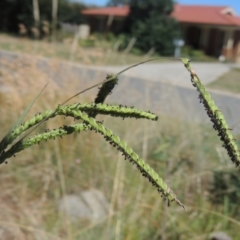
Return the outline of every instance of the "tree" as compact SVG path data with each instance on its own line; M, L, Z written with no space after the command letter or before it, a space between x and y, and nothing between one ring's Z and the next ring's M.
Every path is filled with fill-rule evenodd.
M52 39L55 40L56 34L57 20L58 4L58 0L52 0Z
M85 5L81 3L67 2L64 4L63 5L60 1L59 4L58 17L59 21L70 23L78 24L85 23L85 18L82 14L81 16L81 11L87 7Z
M1 18L0 25L0 30L10 32L18 32L18 23L22 23L27 26L28 25L26 25L29 21L30 18L32 23L32 27L34 24L33 13L32 8L33 8L32 4L32 0L23 0L19 1L15 0L1 0L0 3L0 14Z
M129 5L129 2L131 1L127 0L109 0L107 4L107 6L112 6L125 5Z
M39 27L40 19L39 5L38 0L33 0L33 14L36 27Z
M56 22L67 22L79 24L85 21L80 11L86 7L80 3L72 3L67 0L60 0L54 2L54 12L52 12L53 8L52 1L48 0L0 0L0 15L2 20L0 22L0 31L18 33L19 28L19 24L24 24L28 30L34 26L36 27L36 22L40 21L45 21L52 22L53 15ZM58 10L56 7L56 3L58 3ZM58 17L56 20L56 13L58 13Z
M173 0L150 0L146 1L136 0L129 0L130 12L129 16L126 23L126 27L125 31L131 35L137 38L136 47L145 52L154 47L157 52L162 55L170 55L174 52L173 39L180 37L180 32L178 24L176 20L170 17L170 14L173 10L174 4Z
M31 32L33 33L35 39L38 39L40 36L40 16L39 5L38 0L33 0L33 11L34 23L35 27L31 28Z

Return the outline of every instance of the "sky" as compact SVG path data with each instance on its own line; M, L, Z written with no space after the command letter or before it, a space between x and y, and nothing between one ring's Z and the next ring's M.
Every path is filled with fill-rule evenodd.
M182 4L186 4L211 5L212 5L231 6L237 13L240 17L240 0L179 0L175 2L177 2ZM75 1L82 2L86 4L93 4L101 6L104 6L107 2L107 0L73 0Z

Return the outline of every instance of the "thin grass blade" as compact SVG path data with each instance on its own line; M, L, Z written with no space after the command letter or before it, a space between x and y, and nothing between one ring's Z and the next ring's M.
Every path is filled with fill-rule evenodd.
M10 129L1 141L0 144L0 153L5 149L8 144L8 138L11 132L18 126L19 126L19 125L30 110L31 109L33 105L45 89L49 83L47 83L38 94L27 107L22 114Z

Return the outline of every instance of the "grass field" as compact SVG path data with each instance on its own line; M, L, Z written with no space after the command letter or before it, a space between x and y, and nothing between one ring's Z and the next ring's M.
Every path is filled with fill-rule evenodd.
M169 207L155 190L130 163L125 161L102 137L93 132L76 134L37 145L17 154L15 158L9 159L9 163L0 166L0 179L1 183L0 202L0 227L8 232L10 237L22 240L46 240L59 239L66 240L91 239L154 240L165 239L180 240L193 239L197 240L208 239L209 234L216 231L222 231L227 233L235 240L239 239L239 210L233 211L234 200L238 202L238 197L233 198L227 193L222 194L221 187L214 185L214 171L223 171L236 172L215 132L210 125L201 125L186 123L178 119L160 116L158 122L148 122L144 120L126 119L113 119L109 117L99 117L104 123L124 140L158 172L174 191L187 208L187 213L174 203ZM66 86L59 86L38 69L36 61L28 62L14 60L10 62L2 61L0 71L1 75L0 82L5 86L0 96L1 108L0 122L1 126L1 139L26 106L49 79L50 85L33 107L27 118L46 109L54 108L75 92L79 85L78 79L74 79L72 74L68 76L72 81ZM58 202L64 195L78 192L90 188L95 188L100 190L104 193L111 204L108 216L100 222L93 224L88 221L71 222L67 216L60 215L57 208ZM38 131L43 131L47 128L51 129L73 121L59 117L42 125ZM93 100L95 91L73 101L88 102ZM209 201L220 191L219 202ZM237 189L237 184L230 186ZM240 138L235 136L239 144Z
M121 53L114 51L113 46L105 41L96 41L96 45L93 47L83 47L79 44L73 46L72 43L73 36L68 41L56 42L49 42L46 40L36 41L29 39L25 38L21 38L5 34L0 34L0 50L6 50L23 53L51 58L74 61L75 62L90 65L123 65L130 64L146 60L150 57L146 55L139 56L128 53Z
M217 89L239 94L240 92L240 68L232 68L230 71L224 74L217 79L213 82L208 85L209 88Z
M47 39L39 41L12 35L1 33L0 36L0 49L5 50L23 53L56 59L60 59L88 65L95 65L99 66L110 65L124 65L133 64L137 62L141 62L147 60L152 57L158 57L159 55L150 51L147 53L139 53L139 50L135 50L138 54L129 53L128 51L117 51L117 47L119 42L116 37L116 42L104 40L102 37L94 37L94 45L87 46L87 41L82 40L75 44L73 44L74 37L72 33L72 35L59 32L59 37L62 41L53 42L49 42ZM207 62L216 62L217 59L206 55L202 52L198 51L187 51L184 48L182 52L182 57L188 57L194 61ZM164 62L169 61L166 59L158 59Z

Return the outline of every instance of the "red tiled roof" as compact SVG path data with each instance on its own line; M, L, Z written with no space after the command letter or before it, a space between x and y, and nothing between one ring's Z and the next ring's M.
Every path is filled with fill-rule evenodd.
M96 8L84 10L83 9L82 14L87 15L95 15L110 16L108 15L120 16L124 17L128 16L129 12L130 12L130 8L127 6L123 6L119 7L112 7L100 8Z
M172 12L171 16L175 18L180 22L193 23L205 24L224 25L239 25L240 27L240 17L235 16L224 13L224 10L226 10L230 8L226 6L208 6L198 5L200 6L194 5L182 5L176 4L175 7L174 11Z
M236 16L231 16L224 14L226 15L222 15L230 22L232 22L232 25L240 26L240 17Z
M180 22L190 23L207 24L231 26L240 26L240 17L225 13L228 9L233 10L226 6L215 6L193 5L186 5L176 4L173 11L171 15L173 17ZM112 15L116 16L125 17L131 12L129 6L122 6L120 7L115 7L97 8L89 9L82 11L82 14L87 15L96 15L107 16Z

